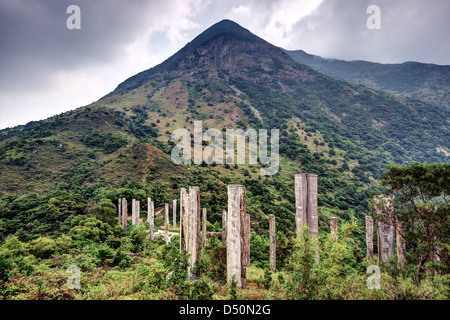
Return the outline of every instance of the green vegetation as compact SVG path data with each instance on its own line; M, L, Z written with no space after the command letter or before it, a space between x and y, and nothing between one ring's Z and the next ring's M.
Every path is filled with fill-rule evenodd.
M440 263L430 260L430 239L437 239L441 252L448 250L448 167L449 140L448 111L443 108L332 79L295 62L280 50L228 21L201 35L168 60L123 82L113 93L90 105L41 121L0 131L0 296L8 299L449 299L448 258L442 257ZM186 254L158 239L149 244L145 224L123 230L114 217L118 198L137 199L144 205L150 196L158 210L173 199L179 199L179 189L200 186L201 206L208 211L208 231L221 232L222 210L227 208L227 187L230 183L246 185L247 212L251 215L251 263L248 269L248 290L237 290L232 284L226 285L226 250L216 238L208 239L206 249L194 270L196 279L188 282L186 271ZM194 120L202 120L204 130L215 128L224 133L230 128L280 129L280 171L274 176L260 176L261 164L228 164L174 165L170 156L174 145L170 133L179 128L193 129ZM390 192L397 197L397 218L407 224L408 257L406 267L381 265L382 289L368 290L366 269L376 261L365 262L364 217L369 214L372 192ZM304 172L318 173L319 239L316 243L295 236L295 217L294 174ZM275 272L268 271L269 234L267 216L276 215L277 266ZM66 289L67 267L77 265L82 273L81 290ZM341 230L337 244L328 239L330 216L337 216ZM421 203L404 198L405 189L413 198L427 194ZM163 217L156 217L156 228L163 224ZM440 271L437 275L425 273L430 268ZM319 263L315 259L317 245L320 249ZM220 59L214 56L214 52L224 52ZM233 50L222 50L224 45L233 46ZM432 164L407 166L415 162Z
M6 299L241 299L449 299L450 268L448 256L448 214L450 210L448 202L448 165L430 165L414 164L410 166L391 166L383 176L383 182L389 185L399 204L397 217L408 223L409 229L405 237L408 248L406 265L395 264L395 255L388 264L381 264L381 289L367 288L367 267L377 262L365 260L364 248L359 244L358 235L361 231L356 219L340 223L336 243L328 231L321 231L318 239L311 239L307 226L297 239L292 232L277 232L277 266L275 272L268 270L268 245L267 218L251 234L251 263L247 271L248 287L244 290L236 289L232 284L226 285L226 249L218 238L208 239L206 248L193 270L194 279L187 279L188 254L179 250L179 236L175 236L171 244L166 245L161 237L149 243L147 222L132 227L130 219L126 233L114 216L117 209L111 198L126 196L146 197L140 189L124 189L96 190L88 199L66 191L56 191L44 196L29 194L1 197L0 202L3 209L0 215L0 298ZM80 289L68 289L66 269L74 265L81 269ZM440 261L427 262L419 259L430 252L430 234L436 246L440 248ZM220 225L209 220L209 230L220 231ZM411 197L418 200L427 199L424 203L411 206ZM433 268L437 273L422 272L424 268ZM249 210L252 214L252 199L248 197ZM282 220L277 218L277 231L282 225ZM156 228L162 223L157 219Z
M324 59L318 56L311 55L301 50L295 51L286 51L295 61L309 66L316 70L334 78L348 81L357 84L361 84L371 88L387 91L396 94L407 97L415 98L439 106L443 106L449 109L450 107L449 91L450 87L450 67L439 65L414 62L407 62L400 64L386 64L374 63L366 61L347 61L335 59Z

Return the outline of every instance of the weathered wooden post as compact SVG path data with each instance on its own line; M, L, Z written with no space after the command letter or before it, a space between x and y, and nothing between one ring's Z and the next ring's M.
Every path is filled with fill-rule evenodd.
M203 212L202 229L202 250L205 250L206 246L206 231L207 227L206 226L207 216L207 212L206 208L202 208Z
M181 188L180 193L180 250L188 250L188 223L189 219L188 212L189 214L188 206L189 200L187 192L185 188Z
M301 230L301 224L308 224L307 211L307 174L294 174L295 190L295 201L296 213L295 217L296 227L297 237Z
M127 228L127 221L128 215L127 206L127 202L126 198L122 198L122 225L126 232Z
M303 173L294 175L296 206L296 224L297 234L299 234L301 229L301 224L306 224L309 226L311 238L312 237L318 238L318 208L317 201L318 179L318 175L316 174Z
M140 220L140 201L136 200L136 226L139 226Z
M189 277L192 278L191 269L195 266L195 262L200 258L200 247L201 243L200 224L201 219L200 210L200 190L198 186L189 187L189 218L188 229L189 227L188 236L189 238L188 243L190 256L189 261L190 267L188 268L189 272Z
M373 258L374 251L373 244L373 218L369 216L367 216L365 217L366 227L366 240L367 256L367 260L372 260Z
M373 196L373 206L376 214L380 215L384 213L385 218L377 222L378 237L377 241L378 245L378 261L379 263L387 260L390 256L394 255L394 251L395 247L394 243L395 231L390 219L392 216L392 212L393 208L392 203L392 197L387 197L383 195Z
M149 232L149 241L152 241L154 238L154 204L150 197L148 197L148 214Z
M135 219L136 213L136 200L134 199L132 199L132 208L131 206L132 213L132 217L131 219L132 225L135 225L136 217Z
M307 174L308 184L308 200L307 209L308 223L310 227L310 235L314 238L318 239L319 234L318 231L318 202L317 198L318 190L318 174Z
M273 273L275 271L276 267L276 232L275 221L275 217L273 214L269 215L269 239L270 249L269 253L270 269Z
M169 228L169 204L167 203L165 203L165 217L164 234L166 244L170 243L169 242L168 236Z
M222 215L222 245L225 246L226 246L227 230L227 214L226 210L223 210Z
M336 217L331 217L330 220L331 222L330 227L332 236L332 240L333 242L337 242L337 234L338 222L338 218Z
M227 282L230 283L234 275L238 288L245 288L246 282L245 267L243 270L243 255L244 243L243 234L245 227L245 221L246 201L245 186L239 185L228 185L228 200L227 223Z
M173 227L175 230L176 226L176 219L177 221L176 214L177 200L173 200Z
M296 226L297 236L300 236L301 229L302 225L306 224L308 225L311 238L318 239L318 203L317 199L318 187L318 175L310 173L294 174L294 189L296 201L295 200L296 210ZM316 251L316 263L319 263L319 247L317 243L315 251Z
M121 221L121 211L122 203L121 205L122 200L120 197L118 200L118 207L117 205L118 213L118 222L120 225Z

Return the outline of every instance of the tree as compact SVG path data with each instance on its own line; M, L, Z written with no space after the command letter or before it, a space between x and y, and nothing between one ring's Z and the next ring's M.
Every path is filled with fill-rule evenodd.
M381 219L390 219L393 224L399 223L403 225L404 229L401 235L409 246L417 264L416 281L420 282L420 275L426 262L436 260L440 261L447 271L449 270L448 252L450 247L450 230L449 223L450 207L449 200L450 178L450 164L432 164L415 163L405 166L396 165L388 166L388 170L381 176L382 184L387 186L386 195L394 196L394 210L392 215L381 213Z

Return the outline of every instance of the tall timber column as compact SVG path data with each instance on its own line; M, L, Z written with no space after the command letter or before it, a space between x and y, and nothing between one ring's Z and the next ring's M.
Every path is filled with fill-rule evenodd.
M330 227L332 236L332 240L333 242L337 242L337 234L338 222L338 218L336 217L331 217L330 220L331 222Z
M206 208L203 208L202 211L203 215L202 224L202 245L201 249L202 251L205 250L206 246L206 226L207 216L207 212Z
M294 174L295 193L296 201L296 222L297 236L301 235L300 234L302 224L307 224L309 227L309 231L311 238L318 239L318 203L317 199L318 187L318 175L310 173ZM315 251L316 251L316 263L319 263L319 247L317 243Z
M188 250L190 254L189 261L190 267L188 268L190 278L192 275L191 270L194 266L196 261L200 258L200 247L201 243L200 224L201 218L200 211L200 191L199 187L195 186L191 186L189 189L189 208L188 239Z
M154 238L154 204L150 197L148 197L148 214L149 232L149 241L152 241Z
M276 236L275 221L275 217L272 213L270 216L269 214L269 246L270 244L269 257L270 269L273 273L274 272L276 268Z
M132 219L132 225L135 225L136 217L136 200L134 199L132 199L132 208L131 206L132 212L132 216L131 221Z
M181 188L180 193L180 250L188 250L188 223L189 219L188 212L189 212L188 207L189 200L187 192L185 188Z
M169 228L169 204L167 203L165 203L165 219L164 232L164 236L166 244L170 243L169 242L168 238Z
M401 222L397 221L396 226L396 244L397 252L398 262L401 266L405 266L406 262L406 251L405 244L403 236L404 234L404 230L403 226Z
M377 241L378 245L378 261L379 263L387 260L390 256L394 255L395 244L394 243L395 231L390 219L392 215L393 208L392 203L392 198L384 195L377 196L373 196L373 205L375 212L375 214L379 215L383 214L385 218L377 222L378 237Z
M120 225L121 221L121 206L122 208L121 202L122 202L121 200L123 199L119 198L118 201L118 207L117 205L118 213L118 222Z
M137 201L136 199L136 214L135 216L136 220L135 225L138 226L140 222L140 201Z
M307 176L308 184L307 188L308 188L307 214L308 219L308 223L310 227L310 235L315 238L318 238L319 234L318 233L318 202L317 198L318 188L318 174L308 174Z
M365 217L366 229L366 240L367 256L367 260L372 260L373 258L374 251L373 242L373 218L369 216L367 216Z
M295 219L297 236L300 232L302 224L308 224L307 211L307 174L294 174L295 190L295 202L296 212Z
M128 215L127 206L127 202L126 198L122 198L122 225L126 232L127 228L127 221Z
M223 210L222 215L222 245L225 246L226 246L227 239L227 214L226 210Z
M242 271L243 240L242 233L244 229L246 204L245 186L239 185L228 185L228 199L227 222L227 282L230 283L234 275L238 287L241 288L246 284L246 280L242 278L243 269Z
M176 214L177 200L173 200L173 228L176 228L177 215Z

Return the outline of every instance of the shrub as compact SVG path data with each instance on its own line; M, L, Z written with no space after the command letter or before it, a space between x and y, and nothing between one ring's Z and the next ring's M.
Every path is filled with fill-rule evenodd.
M193 281L191 284L191 288L190 292L189 299L194 300L211 300L214 292L210 286L204 279L200 279L200 280Z
M92 240L95 242L103 242L108 236L113 235L113 232L111 226L92 215L81 215L73 218L72 223L72 227L69 232L69 235L74 236L81 236L87 239Z
M113 266L117 266L121 268L122 269L124 269L130 266L131 264L131 259L123 250L119 249L115 254L112 264Z
M148 243L147 237L147 233L145 224L140 224L140 225L131 229L129 237L130 237L131 241L132 244L131 249L134 253L138 253L143 251L145 247Z
M45 237L39 237L39 238L32 241L31 240L30 247L30 251L38 258L45 259L51 257L56 251L56 243L53 239Z
M3 247L9 251L13 256L19 256L25 254L26 250L26 245L18 239L18 237L14 235L9 235L5 240Z
M12 271L13 267L13 261L9 254L3 254L5 253L1 254L0 255L0 284L9 280L11 276L10 272Z
M115 256L113 250L108 247L104 246L103 246L98 249L98 253L97 256L101 264L105 262L105 260L110 259L112 260Z
M294 249L288 263L287 270L288 278L285 284L286 292L286 296L291 299L307 300L314 299L318 285L318 275L315 266L316 257L315 246L316 245L310 237L308 226L304 226L301 231L299 238L294 241Z
M122 243L119 239L113 238L112 237L106 240L106 244L110 247L114 249L118 249L122 244Z
M263 282L265 290L266 289L270 289L270 288L272 285L273 280L272 277L272 272L269 268L265 268L264 271L264 278Z

